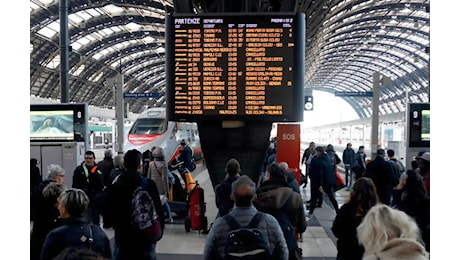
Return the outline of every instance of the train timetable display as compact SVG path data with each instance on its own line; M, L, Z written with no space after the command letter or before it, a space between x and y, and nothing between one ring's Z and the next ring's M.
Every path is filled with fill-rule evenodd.
M295 121L303 121L303 95L305 48L305 15L300 13L243 13L235 14L221 13L223 14L179 15L167 16L166 23L167 110L169 120L179 121L226 120Z

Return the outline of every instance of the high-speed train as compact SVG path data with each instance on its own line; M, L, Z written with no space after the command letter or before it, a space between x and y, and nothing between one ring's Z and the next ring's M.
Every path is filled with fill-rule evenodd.
M180 143L182 139L186 140L194 153L195 160L202 159L202 154L200 140L196 123L167 121L166 118L166 109L161 107L149 108L140 114L132 125L127 133L124 143L124 151L127 151L131 149L136 149L142 153L147 150L150 150L153 146L162 147L165 153L165 160L170 163L179 153L181 147Z

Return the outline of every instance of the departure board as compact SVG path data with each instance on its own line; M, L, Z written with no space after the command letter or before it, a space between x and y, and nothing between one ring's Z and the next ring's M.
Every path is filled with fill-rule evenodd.
M166 18L166 58L167 110L168 120L177 121L226 120L248 120L294 122L303 120L303 95L305 48L305 16L301 13L219 13L215 14L185 15L171 15Z

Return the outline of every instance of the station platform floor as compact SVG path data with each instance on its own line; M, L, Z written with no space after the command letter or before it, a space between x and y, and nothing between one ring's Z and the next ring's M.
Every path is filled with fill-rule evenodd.
M302 241L298 244L303 250L303 259L308 260L324 260L335 259L337 254L336 245L336 239L330 230L336 214L326 197L321 208L316 208L311 219L307 217L307 229L302 236ZM179 260L186 259L190 260L201 259L207 235L197 230L193 230L186 232L183 219L175 219L174 224L165 224L165 232L163 237L157 244L156 251L159 260ZM215 205L215 197L207 169L199 162L196 169L192 174L205 191L206 215L209 225L214 221L217 214L217 209ZM336 193L336 197L339 207L344 204L348 197L349 192L343 189ZM304 201L308 200L310 196L310 189L308 184L306 188L301 188L301 193ZM110 239L113 243L114 232L113 229L104 229Z

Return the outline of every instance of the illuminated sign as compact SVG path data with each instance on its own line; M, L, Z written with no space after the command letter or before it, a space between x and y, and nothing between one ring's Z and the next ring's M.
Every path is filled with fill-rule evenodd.
M285 13L242 13L236 14L222 13L220 14L180 15L169 15L166 20L166 56L167 112L168 120L177 121L232 120L287 121L303 121L303 93L305 50L305 14Z

